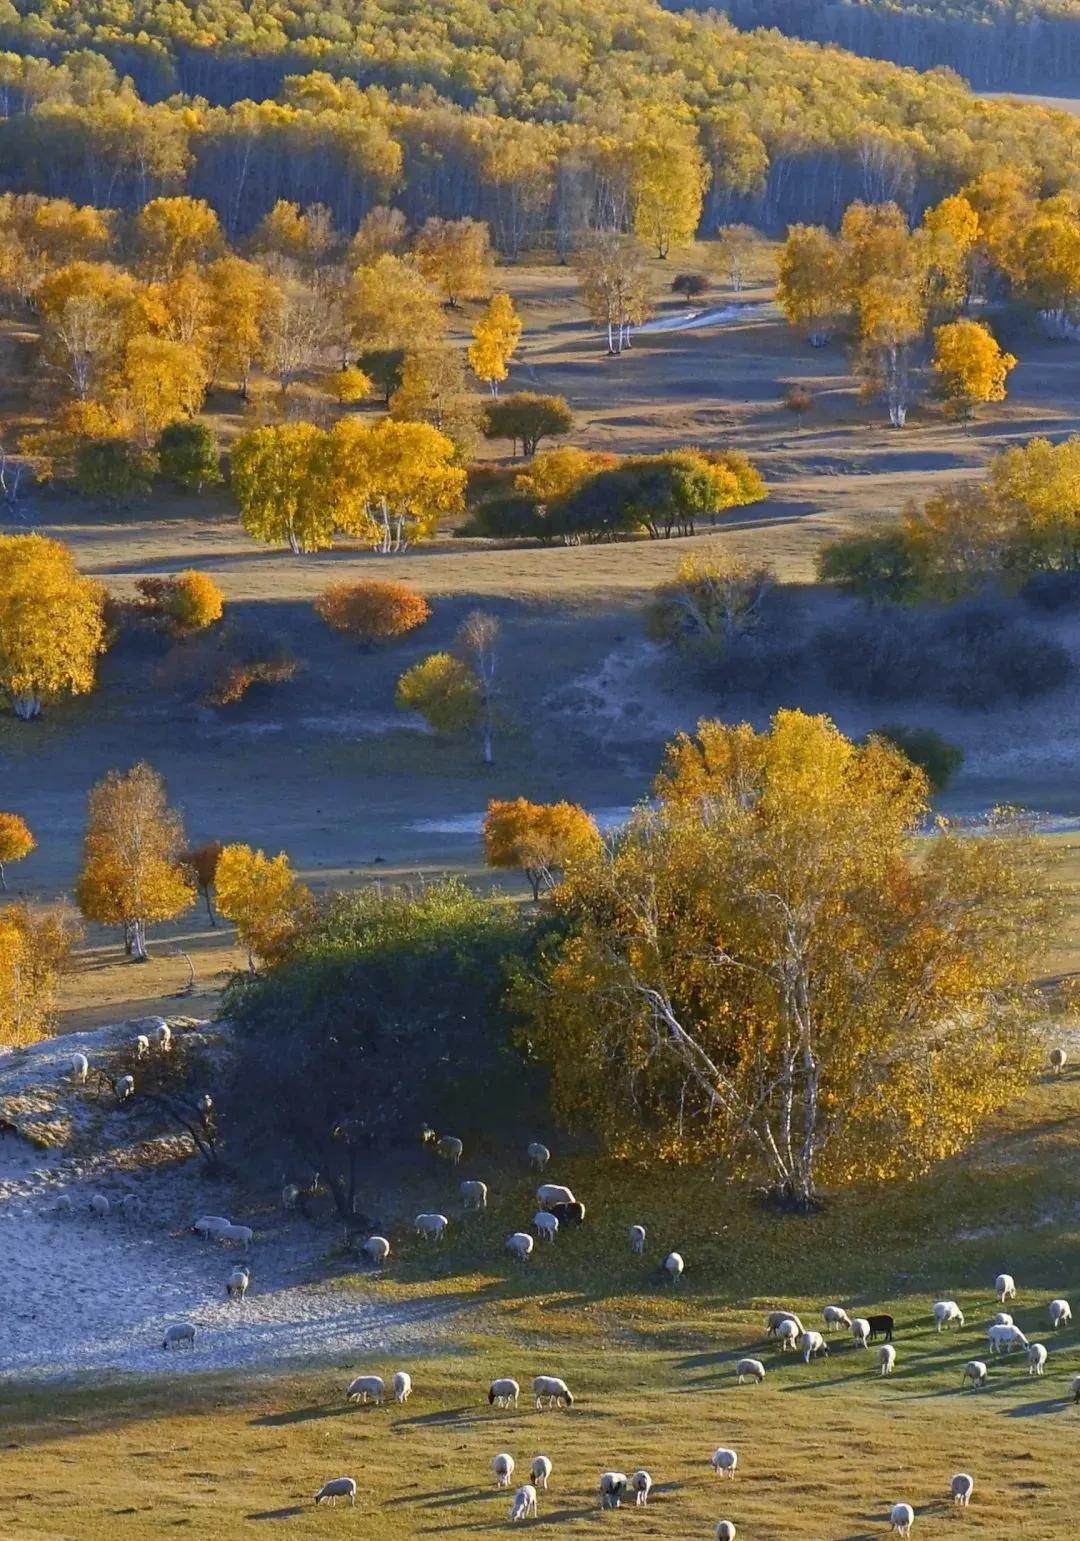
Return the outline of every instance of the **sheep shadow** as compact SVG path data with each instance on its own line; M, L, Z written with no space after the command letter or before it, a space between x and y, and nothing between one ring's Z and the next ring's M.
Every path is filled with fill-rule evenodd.
M296 1409L284 1412L261 1415L250 1420L250 1426L261 1427L283 1427L304 1422L347 1416L358 1410L354 1406L335 1404Z
M453 1488L444 1488L425 1493L414 1493L401 1495L384 1500L384 1507L397 1507L412 1504L427 1504L433 1507L444 1501L465 1499L470 1496L479 1496L472 1484Z
M1013 1418L1024 1418L1044 1415L1055 1412L1064 1412L1073 1400L1069 1397L1050 1398L1035 1402L1017 1405L1003 1410L1005 1416Z
M397 1420L397 1426L402 1428L413 1427L435 1427L456 1424L463 1426L479 1422L486 1421L488 1415L472 1407L466 1405L456 1408L444 1409ZM507 1409L491 1409L492 1414L505 1413Z
M295 1517L307 1511L307 1506L297 1505L292 1505L273 1510L252 1512L245 1515L245 1519L251 1521L280 1520Z

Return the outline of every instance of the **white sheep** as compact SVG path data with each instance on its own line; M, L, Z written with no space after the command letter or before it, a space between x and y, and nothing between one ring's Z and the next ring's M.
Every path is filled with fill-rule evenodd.
M533 1237L526 1232L516 1232L506 1239L506 1248L520 1260L527 1260L533 1251L534 1245Z
M567 1186L552 1184L541 1184L536 1191L537 1202L543 1207L558 1203L572 1203L577 1202L573 1193Z
M364 1242L361 1249L367 1258L374 1264L380 1264L385 1263L391 1252L391 1245L387 1238L377 1235L373 1235Z
M135 1193L128 1193L120 1202L119 1207L123 1218L127 1221L136 1219L141 1211L142 1205L140 1198Z
M71 1058L71 1074L73 1079L78 1082L83 1083L87 1080L89 1069L89 1062L86 1055L81 1053L74 1053Z
M940 1300L935 1302L932 1309L937 1331L940 1333L948 1323L956 1322L962 1328L965 1324L964 1316L955 1300Z
M1043 1376L1048 1355L1045 1345L1037 1342L1028 1344L1027 1351L1028 1369L1029 1375Z
M639 1255L644 1254L646 1239L646 1232L645 1227L639 1224L629 1226L629 1241L631 1253Z
M530 1474L533 1483L538 1489L546 1491L553 1467L551 1459L543 1455L537 1455L531 1462Z
M447 1217L438 1213L421 1213L415 1217L414 1226L417 1233L435 1240L441 1242L449 1222Z
M205 1239L216 1237L223 1231L231 1228L232 1222L225 1217L215 1216L201 1216L192 1225L191 1230Z
M851 1323L851 1332L855 1346L859 1348L867 1348L870 1330L870 1322L865 1318L855 1317Z
M785 1352L794 1348L800 1336L799 1324L793 1318L787 1318L777 1326L775 1337L779 1343L781 1351Z
M630 1483L631 1490L635 1493L635 1505L640 1506L647 1506L648 1498L653 1482L651 1475L645 1469L640 1469L631 1474Z
M966 1473L958 1473L952 1477L950 1484L950 1493L954 1504L967 1508L975 1484L972 1476Z
M1068 1058L1067 1051L1061 1047L1056 1047L1050 1051L1049 1060L1050 1067L1055 1073L1060 1075L1064 1069Z
M736 1451L726 1447L719 1447L714 1452L711 1458L710 1463L715 1473L719 1476L726 1476L730 1481L734 1479L738 1463L738 1456Z
M493 1459L492 1466L498 1487L503 1488L508 1487L515 1467L515 1462L512 1455L504 1452L496 1455Z
M828 1355L828 1347L821 1333L811 1329L803 1332L800 1338L800 1346L804 1362L808 1364L812 1358L820 1354Z
M484 1182L476 1180L465 1180L459 1184L459 1193L465 1210L476 1209L481 1210L486 1209L488 1198L488 1186Z
M196 1331L195 1326L189 1321L168 1326L164 1334L162 1345L162 1350L170 1350L178 1347L182 1344L186 1344L190 1351L194 1351Z
M1053 1329L1057 1329L1070 1323L1072 1319L1071 1306L1067 1300L1060 1298L1051 1301L1049 1305L1049 1312Z
M218 1227L213 1233L214 1239L223 1242L235 1242L241 1245L246 1250L250 1247L253 1241L253 1231L251 1227L230 1222L223 1226Z
M512 1503L509 1516L511 1522L516 1522L523 1519L535 1518L537 1514L537 1495L536 1488L530 1484L524 1484L516 1490Z
M995 1315L991 1324L993 1326L1014 1326L1014 1317L1009 1312L1000 1312Z
M62 1193L57 1198L53 1206L53 1212L59 1214L70 1214L73 1210L73 1200L71 1195L67 1193Z
M528 1145L526 1153L530 1163L536 1170L543 1170L550 1160L551 1152L545 1145L535 1140Z
M541 1410L545 1397L549 1408L554 1405L569 1407L574 1404L574 1398L565 1381L558 1377L539 1375L532 1381L532 1389L537 1410Z
M170 1027L163 1018L155 1018L151 1030L150 1035L156 1043L158 1047L164 1051L170 1048L172 1035Z
M357 1487L355 1479L348 1477L340 1477L327 1481L314 1496L315 1505L328 1500L335 1508L338 1497L347 1498L351 1506L355 1506Z
M736 1365L737 1384L742 1384L745 1378L751 1378L760 1384L765 1378L765 1366L761 1361L754 1358L743 1358L738 1361Z
M226 1281L226 1290L227 1298L231 1300L236 1299L243 1301L250 1284L250 1271L246 1266L238 1265L232 1269Z
M1013 1277L1005 1272L997 1276L994 1287L996 1295L1000 1303L1004 1304L1007 1299L1014 1299L1016 1295L1016 1286Z
M197 1100L196 1106L204 1119L209 1117L214 1105L212 1096L208 1093L203 1093Z
M554 1243L559 1229L559 1222L557 1217L545 1211L534 1212L532 1223L538 1234L546 1238L549 1242Z
M519 1384L513 1378L499 1378L490 1383L488 1397L489 1404L502 1407L517 1406L520 1389Z
M890 1516L891 1530L900 1536L909 1536L915 1517L913 1507L906 1503L897 1503L892 1506Z
M107 1218L110 1212L110 1204L108 1198L101 1194L94 1194L89 1201L89 1209L92 1216L101 1219Z
M619 1472L609 1471L601 1475L599 1486L601 1509L619 1509L627 1486L627 1478L625 1474Z
M735 1523L728 1520L720 1520L717 1524L715 1533L716 1541L735 1541L736 1533L736 1528Z
M988 1366L984 1361L972 1360L965 1364L962 1374L961 1386L970 1380L972 1390L980 1389L986 1386L988 1382Z
M135 1044L136 1057L143 1058L149 1055L150 1051L150 1041L148 1036L144 1034L140 1034L136 1037Z
M403 1405L407 1402L412 1392L412 1384L411 1375L404 1371L398 1371L393 1374L391 1385L396 1404Z
M822 1315L824 1320L826 1333L830 1332L834 1327L850 1328L852 1324L848 1313L841 1307L837 1305L829 1305L824 1308Z
M673 1251L665 1257L662 1266L664 1271L673 1284L678 1283L685 1269L684 1258L677 1252Z
M123 1102L134 1096L135 1088L134 1077L128 1073L119 1077L116 1082L115 1090L118 1101Z
M896 1348L891 1344L881 1344L878 1355L881 1376L886 1376L893 1373L896 1361Z
M347 1401L366 1405L370 1399L376 1406L381 1406L385 1398L385 1383L382 1377L375 1375L362 1375L354 1379L347 1388Z
M804 1325L796 1312L789 1310L774 1310L768 1314L765 1324L767 1336L774 1336L781 1323L787 1320L796 1321L800 1334L805 1330Z
M436 1152L441 1158L456 1166L460 1162L463 1152L463 1142L458 1138L450 1136L443 1136L437 1141Z
M289 1210L297 1207L301 1192L300 1186L295 1183L283 1184L281 1192L282 1209Z
M1021 1330L1014 1325L990 1328L987 1335L992 1355L1000 1353L1009 1353L1015 1348L1028 1348L1029 1341Z

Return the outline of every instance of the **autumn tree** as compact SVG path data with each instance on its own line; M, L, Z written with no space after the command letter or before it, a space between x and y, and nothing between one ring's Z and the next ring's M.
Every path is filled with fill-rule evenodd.
M218 864L224 847L220 841L212 841L203 845L189 848L181 853L180 864L189 875L199 895L203 898L210 923L215 929L218 923L213 904L213 891L216 880Z
M79 573L70 550L61 543L38 535L0 536L0 688L18 717L27 720L39 716L44 701L90 692L95 682L96 660L106 647L103 586Z
M493 396L498 397L500 383L507 378L510 361L517 347L522 329L522 322L509 295L497 292L492 298L484 314L478 318L473 329L473 340L468 349L468 362L475 376L488 386Z
M725 273L731 288L738 294L744 287L750 268L762 246L762 237L752 226L741 224L731 224L718 229L716 243L711 250L712 259L718 268Z
M206 270L208 371L212 379L231 378L236 380L242 396L246 397L252 369L266 347L284 300L280 284L257 265L230 253L209 264Z
M254 970L256 957L268 964L278 961L286 955L313 908L312 892L298 879L285 852L271 858L245 844L231 844L224 847L218 858L215 878L218 910L235 924L239 938L248 951L249 967Z
M971 417L979 403L1004 401L1006 395L1006 378L1017 362L1014 356L1002 350L989 327L982 323L963 319L938 327L934 334L933 368L944 396L958 413Z
M430 606L422 594L408 584L393 580L367 580L358 582L334 583L316 598L315 608L320 617L333 629L369 647L403 636L426 622L431 614Z
M471 612L459 630L455 653L435 653L403 673L397 684L396 699L400 708L420 713L436 733L455 734L478 730L484 764L493 764L493 749L498 700L496 683L500 626L496 617L481 611Z
M120 408L134 423L142 444L147 447L166 426L180 419L192 417L202 405L207 381L204 359L195 348L163 337L141 335L132 338L126 346L120 369L109 391Z
M596 326L606 333L609 354L619 354L628 346L632 327L646 320L653 307L654 286L645 251L640 242L621 235L615 230L602 230L591 234L580 242L575 252L574 261L586 310Z
M153 455L143 447L115 434L103 438L83 440L75 446L72 483L83 496L114 507L125 507L150 493L156 467Z
M350 418L337 423L327 439L319 479L320 495L334 512L338 526L354 537L370 544L383 555L402 551L411 544L433 538L441 516L461 511L467 477L450 439L429 423L384 420L370 426Z
M268 372L276 378L283 397L293 384L319 365L331 336L331 317L324 298L316 289L296 278L287 278L280 282L272 301L268 304L263 318L260 356Z
M131 276L108 264L78 261L44 275L36 290L35 303L42 322L42 353L45 361L80 402L102 389L108 377L122 359L124 346L140 326L136 288Z
M651 636L690 652L724 653L736 638L751 629L759 619L763 603L776 581L770 565L729 554L722 546L692 554L680 562L675 578L657 587L647 614L647 626Z
M700 223L703 202L710 176L698 139L692 128L673 119L656 117L633 140L630 147L630 191L634 234L654 248L659 258L666 259L672 245L683 245L692 240Z
M975 253L980 231L979 216L972 204L962 195L951 195L925 211L920 229L927 270L931 313L937 316L954 314L966 306L971 294Z
M906 218L896 204L870 205L855 202L844 212L839 239L842 271L859 343L858 365L869 389L882 389L892 427L904 427L908 411L910 350L926 329L928 300L925 246L908 229Z
M390 398L389 409L391 418L402 423L426 423L435 428L453 444L459 458L464 461L471 457L480 439L485 419L483 407L470 389L461 353L456 347L443 343L406 354L402 365L399 385Z
M739 1170L765 1174L778 1198L803 1208L814 1205L822 1185L911 1177L966 1145L989 1113L1019 1093L1039 1060L1037 996L1028 983L1052 932L1058 906L1047 879L1048 852L1035 838L1004 824L985 836L942 828L932 840L914 841L926 809L926 779L904 756L878 738L856 747L825 718L784 710L766 732L708 721L670 746L656 789L658 804L635 815L619 844L574 867L552 896L563 930L548 946L539 980L520 989L528 1045L549 1069L555 1113L566 1125L596 1132L612 1150L627 1154L646 1141L654 1159L726 1158Z
M523 455L532 456L545 438L566 436L574 426L573 413L562 397L531 392L518 392L490 404L487 410L485 433L490 438L511 439L515 452L520 440Z
M236 441L231 456L230 483L243 527L252 538L265 544L287 545L294 555L330 547L337 522L334 506L328 502L326 477L319 471L327 435L312 424L299 422L257 428Z
M145 619L178 637L202 630L221 619L224 609L224 597L219 587L209 575L197 570L188 570L174 576L141 578L136 584L138 595L137 608Z
M1043 205L1015 238L1017 246L1014 274L1023 297L1039 311L1051 336L1066 336L1080 292L1080 217L1049 202Z
M0 1038L9 1047L32 1043L53 1031L57 992L62 976L69 968L72 953L84 934L81 926L69 905L63 902L49 905L13 904L0 909Z
M489 229L486 223L468 218L453 220L430 217L417 234L414 244L415 261L421 275L441 293L451 308L458 308L461 301L482 297L490 289L492 278Z
M222 251L224 241L217 215L206 201L185 196L156 198L144 204L134 220L134 235L143 262L151 278L170 279L188 264L203 266Z
M220 453L214 432L204 423L180 420L168 423L161 431L156 446L159 467L161 475L185 491L201 493L204 487L219 484L223 479L220 463Z
M361 368L349 366L336 372L331 378L329 383L332 396L343 406L353 405L370 397L375 389L375 382Z
M517 493L532 500L541 509L547 508L572 494L600 471L614 468L618 464L617 457L609 453L583 450L574 446L562 446L537 452L529 464L516 474L513 487Z
M136 962L147 962L146 931L148 924L174 919L195 904L195 886L180 860L184 848L183 825L179 813L168 804L163 779L145 762L126 773L111 771L90 790L82 865L76 888L77 903L86 920L123 928L126 949Z
M811 346L820 347L826 344L844 307L841 257L836 239L825 229L817 226L793 225L789 229L779 260L777 290L777 300L790 324L806 332Z
M446 326L438 291L419 270L412 260L386 254L357 269L352 277L347 303L348 319L354 344L362 351L374 349L414 351L419 347L432 345L444 335Z
M25 859L32 852L36 845L35 839L28 825L19 815L9 812L0 812L0 890L7 890L6 873L6 865Z
M491 801L482 827L486 859L488 866L523 872L530 885L535 902L543 889L554 887L564 869L582 859L595 857L600 845L600 837L595 822L581 806L564 801L552 804L536 804L519 797L511 801Z
M401 210L377 204L362 219L350 244L348 252L348 265L353 269L368 265L384 255L401 255L407 243L407 220Z

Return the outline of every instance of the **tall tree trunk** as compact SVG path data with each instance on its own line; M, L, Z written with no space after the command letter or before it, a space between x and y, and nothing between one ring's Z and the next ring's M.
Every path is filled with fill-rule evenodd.
M136 919L131 922L131 943L132 961L137 962L145 962L149 961L146 949L145 934L145 922L140 919Z

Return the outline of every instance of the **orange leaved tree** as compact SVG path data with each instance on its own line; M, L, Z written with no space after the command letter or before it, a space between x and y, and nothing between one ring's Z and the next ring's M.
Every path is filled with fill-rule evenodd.
M30 854L35 847L36 842L30 828L19 815L9 812L0 812L0 889L6 890L7 886L5 868L7 864L21 860Z
M26 721L39 715L44 701L65 694L84 694L93 689L97 656L105 649L104 588L78 572L71 551L63 544L38 535L0 536L0 693L7 696L16 715Z
M315 601L316 611L330 627L369 646L402 636L426 622L430 616L430 607L423 595L406 583L393 580L368 580L355 583L337 583L328 587Z
M522 871L530 883L534 900L538 900L542 888L553 887L562 871L576 860L595 855L599 847L600 837L595 822L581 806L566 801L541 805L518 797L511 801L490 801L483 827L485 859L491 867Z
M221 852L216 868L216 886L218 907L222 915L234 922L241 941L248 950L249 966L253 972L255 956L272 963L284 956L312 909L313 897L309 889L297 878L285 853L272 858L246 844L227 845Z

